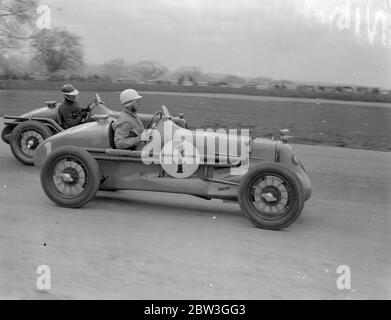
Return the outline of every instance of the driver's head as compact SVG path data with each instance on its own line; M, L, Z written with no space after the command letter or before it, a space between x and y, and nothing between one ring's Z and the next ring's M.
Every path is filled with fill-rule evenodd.
M138 94L136 90L131 89L127 89L120 93L120 101L123 108L129 111L134 112L138 111L138 107L141 105L141 101L139 100L143 97Z
M61 91L64 95L65 99L66 99L73 102L75 101L77 96L79 93L79 91L75 89L72 85L68 84L67 84L63 86Z

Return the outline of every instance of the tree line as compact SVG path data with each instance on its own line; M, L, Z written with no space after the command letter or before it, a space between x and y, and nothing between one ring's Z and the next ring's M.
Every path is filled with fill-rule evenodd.
M115 59L105 62L100 68L96 68L86 75L86 72L81 72L83 68L88 70L90 66L85 66L82 41L81 37L66 30L57 28L41 30L37 28L36 23L38 18L37 9L39 5L39 0L0 0L0 79L21 79L30 80L35 74L44 75L47 79L60 80L64 78L80 80L121 79L121 78L140 81L145 81L158 79L164 76L170 80L176 80L180 84L188 82L194 83L197 81L208 80L207 76L202 72L201 68L192 66L182 67L172 72L159 61L149 61L145 60L129 63L120 58ZM245 81L245 79L235 79L235 81ZM28 53L21 57L20 52Z

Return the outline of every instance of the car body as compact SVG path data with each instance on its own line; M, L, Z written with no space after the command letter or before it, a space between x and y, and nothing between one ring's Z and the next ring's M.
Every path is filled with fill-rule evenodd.
M243 144L244 139L239 136L227 136L228 142L239 147L247 146L248 154L227 155L226 161L222 161L217 152L212 153L195 144L192 146L205 161L196 163L188 176L179 176L169 172L162 156L167 143L162 140L157 143L163 146L159 154L145 147L141 150L118 150L114 148L112 123L114 119L107 116L100 116L96 121L71 128L47 139L35 152L34 163L41 171L41 184L48 197L60 206L73 208L83 206L94 198L98 190L140 190L184 194L188 194L205 199L219 199L238 202L245 216L257 227L269 229L281 229L293 223L300 214L305 202L311 197L311 184L302 164L296 157L292 148L283 136L283 141L258 138L252 138ZM153 116L151 129L164 136L169 126L174 133L174 139L168 142L174 145L172 153L177 152L179 140L175 138L176 133L186 134L195 139L211 139L217 144L221 136L215 132L200 132L181 127L174 123L168 109L163 106L163 112L158 112ZM181 167L189 168L190 164L181 163ZM144 159L158 159L148 162ZM175 167L179 170L178 159ZM157 141L154 135L152 141Z
M13 116L5 115L2 117L6 120L1 135L2 139L5 143L9 144L12 152L17 159L24 164L29 165L33 165L33 155L39 144L49 137L64 131L62 118L60 112L61 103L54 101L47 101L46 106L39 108L33 110L20 116ZM100 96L97 93L90 101L87 106L85 114L84 122L96 121L93 119L95 115L107 115L114 118L118 118L120 112L112 110L105 105ZM150 121L152 114L139 114L140 118L146 127ZM177 116L174 120L182 126L186 126L186 120Z

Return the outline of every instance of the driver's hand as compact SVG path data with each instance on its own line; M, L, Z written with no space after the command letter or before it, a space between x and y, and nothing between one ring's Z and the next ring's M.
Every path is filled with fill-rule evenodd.
M153 130L151 129L146 129L148 130L144 130L141 134L141 141L144 142L148 142L152 140L153 132Z
M88 115L88 110L86 109L82 109L81 114L82 118L86 118Z

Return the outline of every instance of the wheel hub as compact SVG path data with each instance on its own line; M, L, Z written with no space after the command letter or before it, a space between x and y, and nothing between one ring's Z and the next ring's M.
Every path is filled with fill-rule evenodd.
M270 193L265 193L261 194L262 198L267 202L269 202L267 203L274 202L278 199L274 197L272 193L268 192Z
M64 173L62 174L59 175L59 176L62 180L63 182L68 183L72 183L73 181L73 180L70 174Z
M267 186L262 189L261 194L262 199L268 204L272 204L270 205L277 203L281 198L281 193L279 189L274 186Z
M82 164L75 160L70 158L66 158L58 162L54 169L53 174L53 181L56 188L59 193L68 197L72 197L80 195L84 190L87 177L86 176L86 172Z
M262 213L271 214L282 214L286 209L288 202L288 191L283 180L278 177L274 176L264 176L253 185L254 190L253 199L253 203L256 209Z
M20 141L20 147L23 152L27 155L29 156L33 156L33 151L36 150L40 143L44 141L44 139L42 135L38 132L34 130L27 130L21 134Z
M36 139L32 138L30 138L27 143L27 148L30 149L35 149L36 147Z
M68 167L64 169L62 174L60 174L62 181L68 184L77 184L79 180L79 174L77 170L75 168L71 167Z

